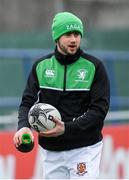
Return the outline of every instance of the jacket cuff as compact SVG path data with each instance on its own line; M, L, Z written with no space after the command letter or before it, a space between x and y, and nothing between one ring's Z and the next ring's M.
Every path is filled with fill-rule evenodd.
M65 125L65 133L67 134L75 132L74 133L78 130L77 124L75 122L71 121L72 122L66 122Z

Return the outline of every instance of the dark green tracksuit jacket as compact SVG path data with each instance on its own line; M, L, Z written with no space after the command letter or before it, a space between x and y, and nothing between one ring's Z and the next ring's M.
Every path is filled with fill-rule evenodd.
M75 55L63 55L59 53L56 48L54 53L40 59L34 63L28 79L26 87L24 91L21 103L19 109L19 116L18 129L25 127L30 127L28 120L28 112L31 106L36 102L47 103L52 105L56 107L59 111L65 124L65 133L61 136L49 138L43 137L39 137L39 144L44 148L49 150L58 151L67 150L87 146L92 145L102 140L102 135L101 131L104 123L104 120L109 108L109 101L110 97L109 82L103 63L99 60L92 56L85 53L79 49Z

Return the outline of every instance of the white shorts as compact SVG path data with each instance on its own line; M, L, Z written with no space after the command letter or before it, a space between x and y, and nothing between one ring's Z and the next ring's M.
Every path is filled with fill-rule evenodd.
M99 174L99 169L101 156L102 148L102 141L92 146L91 146L79 148L71 150L65 151L60 151L58 152L45 150L41 148L41 152L43 161L43 179L79 179L98 178Z

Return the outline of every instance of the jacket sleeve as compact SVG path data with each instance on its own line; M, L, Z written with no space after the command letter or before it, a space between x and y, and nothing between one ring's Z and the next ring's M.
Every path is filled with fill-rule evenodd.
M91 129L98 128L102 129L104 120L109 108L110 98L110 87L108 77L104 66L102 62L100 60L98 64L98 66L97 64L95 75L90 92L90 101L88 109L83 115L75 119L74 121L65 123L65 134L73 133L77 132L88 131Z
M29 110L37 100L38 98L39 87L37 77L35 68L35 64L34 64L28 78L25 90L24 90L20 106L19 105L18 117L19 121L18 122L18 130L22 128L23 127L30 127L28 120L28 114Z

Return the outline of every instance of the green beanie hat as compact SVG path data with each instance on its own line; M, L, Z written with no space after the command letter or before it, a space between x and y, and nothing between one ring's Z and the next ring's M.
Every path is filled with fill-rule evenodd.
M82 22L78 17L71 13L67 12L63 12L61 13L57 13L54 18L53 20L52 29L52 36L54 41L58 39L59 37L68 32L76 31L80 33L82 37L83 35L83 26Z

